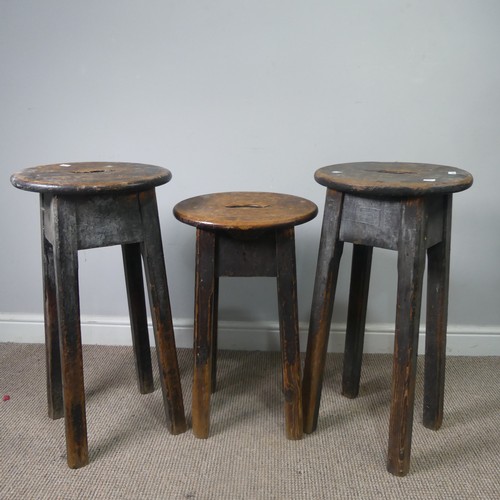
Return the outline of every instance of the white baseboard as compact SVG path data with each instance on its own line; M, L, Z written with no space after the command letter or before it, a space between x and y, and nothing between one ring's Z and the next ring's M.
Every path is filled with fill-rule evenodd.
M274 322L234 322L220 321L218 343L220 349L274 351L279 350L279 337L278 324ZM447 354L454 356L500 356L500 325L492 326L472 326L448 325ZM82 340L84 344L117 345L132 345L128 318L114 317L82 317ZM43 317L39 315L24 315L0 314L0 342L44 343ZM394 339L393 324L373 324L366 327L364 353L392 353ZM192 347L193 329L192 321L180 319L174 320L177 347ZM332 324L328 352L343 352L345 325ZM301 323L300 328L301 349L305 350L307 339L307 324ZM424 335L421 331L419 342L419 353L423 354L424 344ZM153 345L152 329L150 324L150 337Z

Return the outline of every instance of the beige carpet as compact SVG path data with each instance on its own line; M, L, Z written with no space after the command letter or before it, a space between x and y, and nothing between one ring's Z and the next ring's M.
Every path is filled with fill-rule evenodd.
M70 499L74 498L133 499L347 499L351 498L416 499L500 499L500 391L498 358L448 358L445 419L442 429L437 432L427 430L421 425L422 367L420 363L417 385L417 408L414 428L411 473L403 479L387 474L385 467L390 389L391 359L385 355L366 355L364 360L361 394L356 400L345 399L339 393L341 356L329 354L318 431L297 442L286 441L283 430L278 353L223 351L219 358L219 388L212 403L212 436L207 440L197 440L190 431L180 436L172 436L166 431L160 390L142 397L136 389L131 347L85 346L84 351L89 439L91 464L83 469L71 470L66 467L63 420L52 421L46 416L44 350L42 345L0 344L0 393L11 398L0 403L0 498L5 499ZM190 420L191 384L191 350L179 350L186 410Z

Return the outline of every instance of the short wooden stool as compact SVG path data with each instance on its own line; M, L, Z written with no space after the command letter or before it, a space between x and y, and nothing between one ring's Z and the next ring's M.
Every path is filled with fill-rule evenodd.
M334 165L316 170L315 177L317 182L327 187L324 215L317 268L304 373L303 392L305 432L312 433L317 424L325 359L340 260L344 242L354 243L343 372L342 393L351 398L358 395L372 253L374 246L398 251L398 280L392 391L387 470L396 475L404 475L409 471L422 284L427 250L428 271L424 406L424 426L437 430L442 423L444 384L445 350L447 319L452 193L467 189L472 183L472 177L468 172L450 167L426 164L370 162Z
M41 209L42 243L48 407L49 416L54 419L64 416L68 466L74 469L88 464L88 451L81 339L78 275L78 250L120 244L122 247L137 375L140 393L153 392L153 382L141 261L142 254L149 294L165 409L171 434L184 433L186 426L167 283L155 192L155 187L168 182L172 174L166 169L154 166L128 163L75 163L49 165L31 168L12 175L11 182L17 188L41 193Z
M308 200L290 195L256 192L230 192L200 196L182 201L174 207L174 214L180 221L197 227L196 247L195 312L194 335L194 371L192 417L193 433L201 439L209 436L210 396L215 389L216 379L218 288L220 276L237 276L241 277L262 276L277 277L285 412L286 434L289 439L301 439L303 432L303 425L301 401L301 365L299 348L294 227L313 219L317 213L316 205Z

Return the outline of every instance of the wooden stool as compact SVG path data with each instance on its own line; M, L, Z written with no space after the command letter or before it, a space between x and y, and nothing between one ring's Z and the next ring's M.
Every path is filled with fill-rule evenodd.
M120 244L122 246L138 384L141 393L153 392L153 382L141 262L142 253L151 308L165 409L171 434L184 433L186 426L169 299L155 192L155 187L169 181L172 175L168 170L155 166L127 163L77 163L41 166L27 169L13 175L10 180L15 187L25 190L39 192L41 196L41 214L48 409L50 418L57 419L64 415L68 466L74 469L88 464L88 454L79 303L78 268L78 250Z
M405 475L409 469L422 284L427 250L428 272L424 412L423 422L426 427L438 429L442 423L444 384L445 350L447 319L452 193L467 189L472 183L472 176L466 171L444 166L424 164L371 162L334 165L316 170L315 177L317 182L327 187L325 207L311 315L307 352L304 370L303 393L305 432L312 433L317 424L325 359L340 259L344 242L354 243L343 374L342 393L351 398L358 395L372 253L374 246L398 251L398 280L391 410L389 434L388 470L395 475Z
M281 194L253 192L230 192L200 196L183 201L174 207L174 214L180 221L197 227L196 244L195 311L194 334L194 370L192 416L193 433L200 438L207 438L209 434L210 416L210 397L216 386L217 319L219 276L264 276L277 277L285 412L286 434L289 439L301 439L303 432L301 397L301 366L299 344L295 257L294 226L304 223L314 218L318 212L315 204L303 198Z

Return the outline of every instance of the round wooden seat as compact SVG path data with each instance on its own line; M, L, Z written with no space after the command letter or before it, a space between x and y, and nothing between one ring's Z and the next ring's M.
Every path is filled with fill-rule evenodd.
M283 194L260 192L228 192L203 195L185 200L177 204L174 208L174 215L181 221L199 228L237 231L260 230L291 227L304 223L314 218L317 213L317 206L309 200L295 196Z
M167 183L171 178L171 173L168 169L157 166L133 163L81 162L83 163L68 163L45 165L25 169L11 176L11 181L14 186L20 189L37 192L56 192L62 195L85 195L120 192L129 192L146 190Z
M315 179L318 183L327 187L341 192L379 196L419 196L424 194L461 192L470 187L473 181L472 175L468 172L457 168L447 166L421 163L358 162L332 165L318 169L315 173Z

